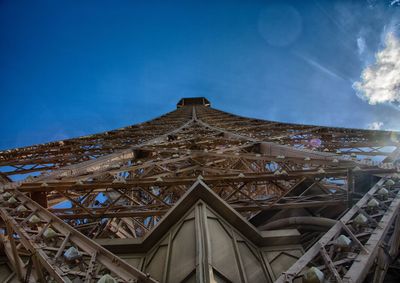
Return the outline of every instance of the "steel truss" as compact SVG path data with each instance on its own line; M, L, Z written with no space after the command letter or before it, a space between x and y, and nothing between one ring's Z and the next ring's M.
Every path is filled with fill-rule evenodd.
M279 277L275 282L293 282L296 278L301 277L307 272L309 267L313 266L317 266L319 270L326 270L327 279L336 282L363 282L369 273L375 273L375 277L374 282L383 282L384 274L388 264L388 257L394 257L398 254L400 233L399 226L400 194L400 187L398 183L396 186L383 186L384 178L374 186L327 232L290 268ZM388 198L381 198L378 191L383 188L388 189ZM360 214L365 217L366 221L365 225L357 224L357 218ZM345 235L350 241L348 246L341 245L339 239L343 239ZM377 206L373 208L369 205L372 199L377 201ZM375 269L371 269L374 263L375 260Z
M180 101L178 109L148 122L104 133L0 152L2 204L0 210L4 231L1 237L4 251L17 278L22 282L54 281L65 282L78 278L85 282L94 282L109 273L117 282L157 282L140 269L133 266L96 243L95 239L115 238L130 239L145 237L195 182L199 178L223 200L259 229L267 229L274 222L298 214L304 217L318 217L337 220L336 224L325 233L298 225L306 253L277 280L281 282L293 280L304 275L310 266L315 266L329 278L341 282L360 282L374 275L376 282L382 281L388 268L398 251L398 185L387 187L391 196L381 201L376 195L385 179L374 185L382 176L396 176L399 154L397 134L392 132L337 128L280 123L240 117L208 107L208 100L195 100L191 102ZM335 247L334 241L343 234L352 241L351 251L341 252ZM368 227L353 228L354 217L361 213L368 219ZM64 255L73 246L81 256L73 262L68 262ZM29 177L21 181L10 182L15 175L40 172L38 177ZM365 205L373 198L378 200L378 211L369 211ZM45 235L50 227L55 236L48 240ZM372 274L365 273L373 265ZM389 253L384 252L386 246L390 246Z

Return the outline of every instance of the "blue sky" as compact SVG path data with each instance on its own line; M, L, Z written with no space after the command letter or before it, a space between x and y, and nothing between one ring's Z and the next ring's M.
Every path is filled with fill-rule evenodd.
M384 93L375 90L383 76L378 65L376 53L384 51L395 59L397 55L400 15L400 1L204 1L15 1L1 0L0 5L0 90L1 100L0 149L10 148L104 131L144 121L174 109L180 97L206 96L216 108L242 115L270 120L346 127L400 129L399 86L393 77L399 66L392 63L390 89ZM390 51L387 37L390 32L393 40ZM364 80L373 78L372 82L362 82L361 76L368 73Z

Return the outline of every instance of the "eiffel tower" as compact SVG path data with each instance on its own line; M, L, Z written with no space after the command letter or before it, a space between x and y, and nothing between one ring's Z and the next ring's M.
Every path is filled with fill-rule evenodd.
M242 117L212 108L210 101L202 97L180 99L175 110L147 122L97 134L2 151L0 157L1 273L1 282L283 282L398 282L400 226L399 138L396 132L327 127L284 123Z

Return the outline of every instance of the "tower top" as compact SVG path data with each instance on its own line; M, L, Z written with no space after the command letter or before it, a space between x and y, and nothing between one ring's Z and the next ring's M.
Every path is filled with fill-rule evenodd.
M202 105L208 107L212 106L211 105L210 101L207 98L203 97L192 97L188 98L181 98L177 104L177 108L180 108L184 106L193 105Z

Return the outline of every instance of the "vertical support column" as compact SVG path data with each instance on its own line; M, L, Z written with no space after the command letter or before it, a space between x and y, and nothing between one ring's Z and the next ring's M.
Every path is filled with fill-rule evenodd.
M232 242L234 249L235 255L238 263L241 282L245 283L249 283L248 282L246 275L244 266L241 258L237 241L234 230L232 228L230 231L232 235Z
M383 283L388 267L388 260L384 250L383 251L383 247L380 247L378 252L376 264L375 271L373 279L373 283Z
M168 281L169 271L170 259L171 255L172 243L172 239L173 237L172 232L169 232L168 240L167 253L165 259L163 274L162 280L161 282L163 283Z
M12 254L14 261L15 266L15 270L17 277L20 281L21 282L23 282L23 273L19 255L18 254L17 247L15 243L15 240L13 236L13 232L14 232L11 226L7 220L5 220L6 222L6 228L8 239L10 243Z
M196 282L203 282L208 283L215 282L213 272L210 245L210 237L208 229L206 212L204 206L201 202L196 206L195 214L196 232L197 259L196 257Z
M38 258L37 254L34 254L33 257L33 264L37 275L39 280L39 282L46 282L45 279L42 268L40 262L39 258Z

